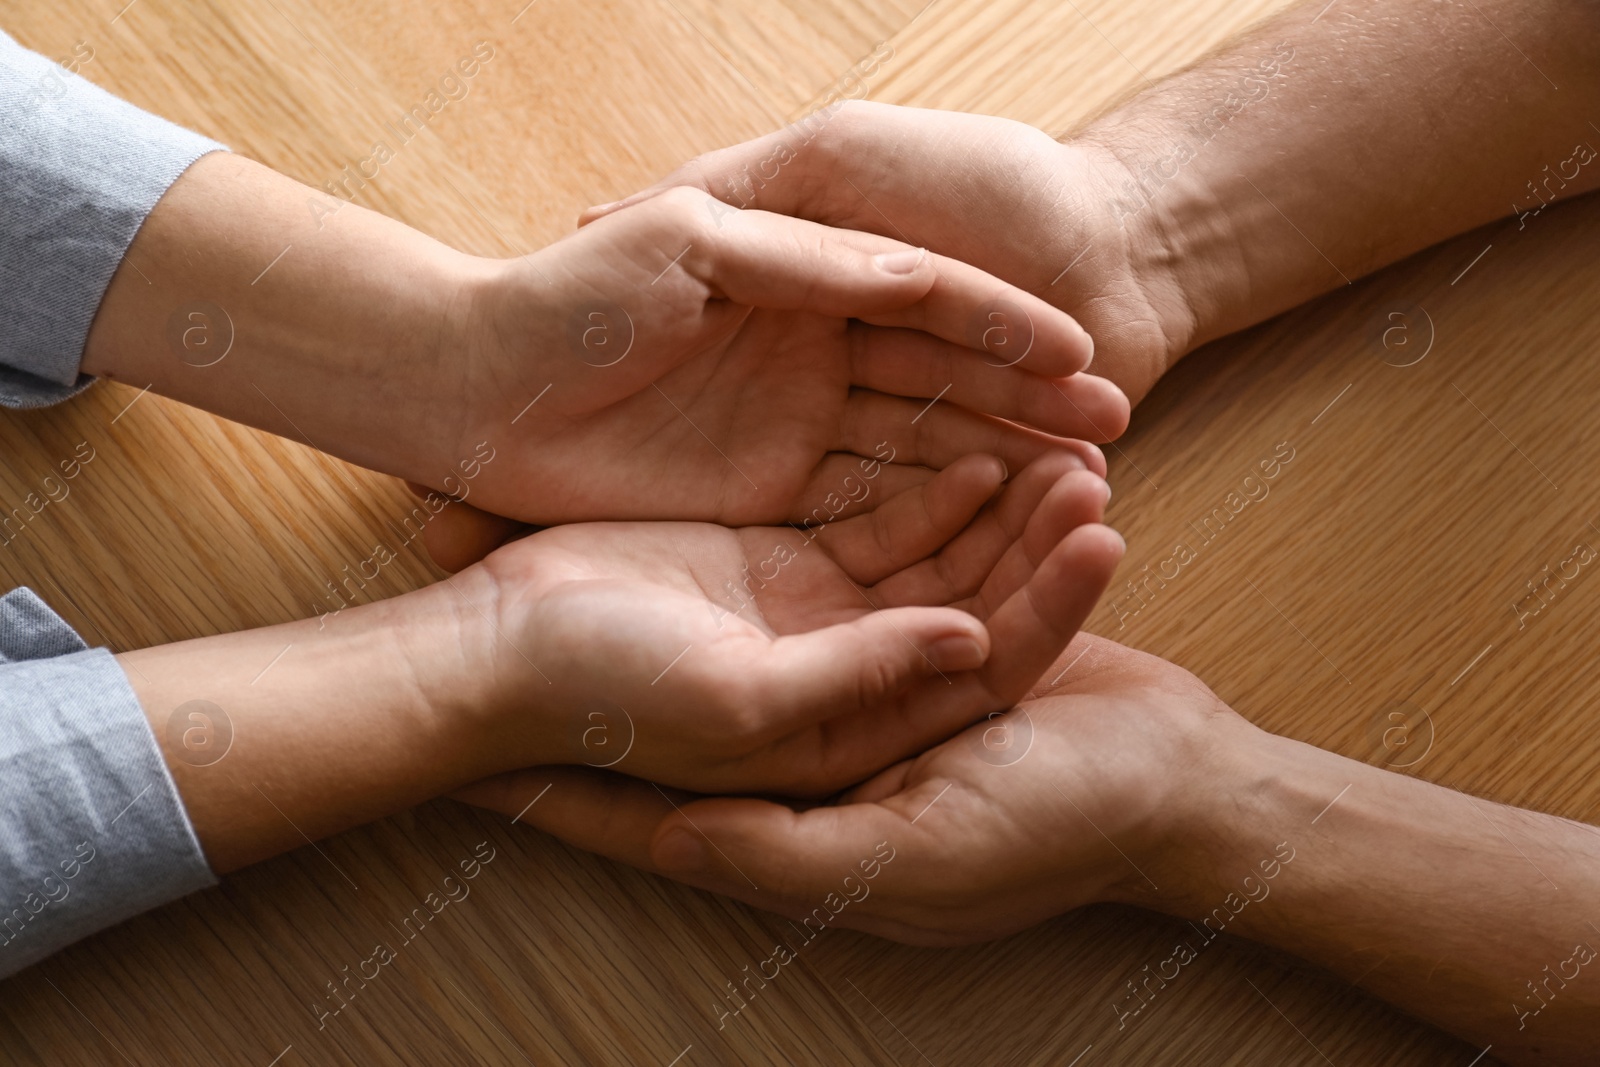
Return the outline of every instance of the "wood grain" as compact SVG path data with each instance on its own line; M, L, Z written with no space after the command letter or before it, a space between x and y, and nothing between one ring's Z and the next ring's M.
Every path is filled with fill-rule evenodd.
M916 950L840 931L819 939L739 1018L717 1029L718 993L771 950L780 919L597 859L483 813L441 801L284 857L82 944L0 986L0 1059L17 1064L851 1064L1467 1064L1476 1052L1291 958L1223 938L1126 1031L1109 1008L1129 976L1173 944L1179 924L1131 909L1089 908L1004 942L954 951ZM1589 650L1600 619L1600 579L1578 579L1537 616L1517 618L1524 583L1599 533L1600 431L1596 427L1600 202L1557 207L1521 232L1505 224L1467 235L1191 357L1148 398L1112 456L1113 520L1131 544L1118 587L1090 628L1182 663L1263 726L1380 765L1412 760L1381 741L1387 713L1403 703L1429 716L1431 749L1403 772L1515 804L1592 820L1600 809L1600 736L1581 721L1600 693ZM380 125L418 98L479 39L497 50L473 84L363 192L361 201L474 253L522 253L567 232L577 211L647 183L690 156L795 118L885 40L895 53L867 88L875 99L1001 114L1058 131L1193 58L1278 2L887 0L536 0L314 4L299 0L70 0L49 6L2 0L0 25L52 57L86 40L96 54L81 72L104 87L316 185L367 153ZM120 649L308 616L325 580L363 556L404 498L388 480L124 386L99 386L65 407L0 418L0 499L9 511L83 441L96 457L0 556L5 583L31 585L89 638ZM323 1029L314 1006L481 841L496 851L465 902L451 905ZM1267 496L1244 509L1134 613L1125 586L1172 552L1261 458L1285 441L1295 452ZM1379 339L1398 311L1419 343L1430 317L1434 346L1412 367ZM436 576L424 559L386 567L374 596L415 588Z

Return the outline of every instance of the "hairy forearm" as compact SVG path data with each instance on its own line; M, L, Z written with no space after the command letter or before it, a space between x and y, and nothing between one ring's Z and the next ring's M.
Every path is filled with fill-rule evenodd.
M305 443L370 467L437 486L454 457L459 356L446 341L464 313L462 292L477 262L393 220L312 189L240 156L217 152L200 158L169 190L144 223L108 288L88 335L82 371L117 379Z
M1507 807L1343 758L1297 742L1255 732L1211 771L1225 784L1174 855L1187 887L1178 899L1156 903L1214 932L1223 931L1266 942L1312 960L1382 997L1509 1060L1541 1064L1587 1062L1600 1040L1600 830L1568 820Z
M1081 132L1081 140L1109 148L1129 171L1116 179L1120 221L1144 236L1152 287L1171 297L1180 325L1174 357L1208 340L1252 324L1457 233L1600 187L1600 131L1589 123L1600 95L1600 21L1591 5L1561 0L1309 0L1264 22L1198 64L1153 86Z
M474 637L493 610L494 589L476 569L430 589L311 620L143 649L118 656L156 736L212 869L225 872L408 807L501 768L484 725L494 708L487 687L495 675L487 653L493 642Z

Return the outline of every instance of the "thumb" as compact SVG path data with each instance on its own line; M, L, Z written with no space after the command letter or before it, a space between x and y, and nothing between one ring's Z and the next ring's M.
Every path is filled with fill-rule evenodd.
M1028 337L1022 353L1011 364L1031 355L1031 371L1066 376L1088 367L1094 349L1090 337L1069 315L1040 298L972 266L893 239L856 230L836 228L773 212L729 209L702 192L674 188L634 210L654 213L681 232L684 218L692 219L699 238L686 252L700 247L698 254L683 256L681 267L711 291L737 304L776 310L806 311L831 317L858 318L877 326L915 329L968 349L991 353L989 336L1007 322ZM713 225L709 208L717 208Z
M974 670L987 660L991 646L988 631L977 618L954 608L905 607L873 611L854 621L775 639L765 657L763 677L775 726L785 734L841 715L872 710L918 679Z
M940 277L942 263L923 249L886 237L830 227L781 214L729 208L700 191L669 189L636 211L661 211L669 218L692 218L706 251L685 258L682 267L720 295L737 304L780 310L807 311L827 316L864 317L899 311L927 297ZM979 273L986 284L974 303L991 298L1005 285Z

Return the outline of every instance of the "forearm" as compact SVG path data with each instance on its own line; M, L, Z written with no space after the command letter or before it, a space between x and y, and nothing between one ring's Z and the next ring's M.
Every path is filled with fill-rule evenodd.
M144 649L118 656L147 716L213 871L222 873L421 802L501 768L484 728L493 709L488 693L494 675L487 642L464 635L478 634L493 608L493 589L477 569L429 589L311 620Z
M1215 773L1214 799L1175 854L1183 894L1157 905L1195 922L1208 936L1222 930L1269 943L1314 961L1415 1014L1515 1062L1584 1063L1600 1041L1600 919L1600 831L1566 819L1506 807L1256 731L1253 739L1231 750Z
M1588 123L1600 89L1600 21L1590 6L1555 0L1441 2L1428 0L1310 0L1266 21L1190 69L1164 80L1082 131L1081 139L1110 149L1130 171L1116 179L1120 222L1142 234L1150 285L1173 311L1174 359L1200 343L1255 323L1456 233L1600 186L1600 132Z
M200 159L172 186L147 218L108 287L89 332L82 367L85 373L110 377L312 445L357 463L438 486L454 456L462 354L446 342L463 313L463 292L477 262L393 220L308 187L237 155L214 153Z

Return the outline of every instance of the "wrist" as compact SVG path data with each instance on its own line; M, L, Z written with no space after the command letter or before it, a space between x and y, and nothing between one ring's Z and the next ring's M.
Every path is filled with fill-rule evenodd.
M1230 712L1215 721L1191 744L1181 777L1169 789L1165 805L1140 864L1150 880L1125 878L1112 899L1201 923L1212 918L1211 928L1218 926L1217 908L1224 907L1228 916L1239 915L1252 899L1264 899L1278 876L1317 831L1313 818L1352 780L1351 770L1364 769L1337 755L1261 730Z
M505 770L505 759L517 755L507 736L515 720L517 686L503 662L504 654L515 655L500 627L500 591L478 565L398 599L403 608L395 636L398 655L409 667L421 705L426 709L426 728L418 731L419 742L449 754L449 761L465 769L469 781Z
M540 641L540 627L529 623L537 617L542 587L540 575L528 569L526 554L500 551L428 589L438 600L428 611L450 618L450 632L423 637L421 651L437 658L443 651L450 666L437 677L434 703L442 727L464 740L479 778L532 766L570 762L573 748L558 696L560 650Z
M1239 315L1248 290L1233 220L1199 174L1180 165L1182 134L1163 138L1143 131L1135 141L1121 125L1101 123L1082 132L1072 144L1090 153L1103 177L1108 221L1117 228L1126 247L1129 271L1148 300L1165 343L1160 370L1165 371L1193 349L1242 325Z
M492 748L479 724L486 647L460 599L437 587L296 622L141 649L119 655L207 857L220 874L300 844L403 809L479 778L490 765Z
M202 157L166 192L145 221L101 301L88 335L81 370L125 382L314 446L358 464L420 481L438 481L438 456L452 451L466 368L460 354L464 298L482 263L394 220L302 184L240 156L218 152Z

